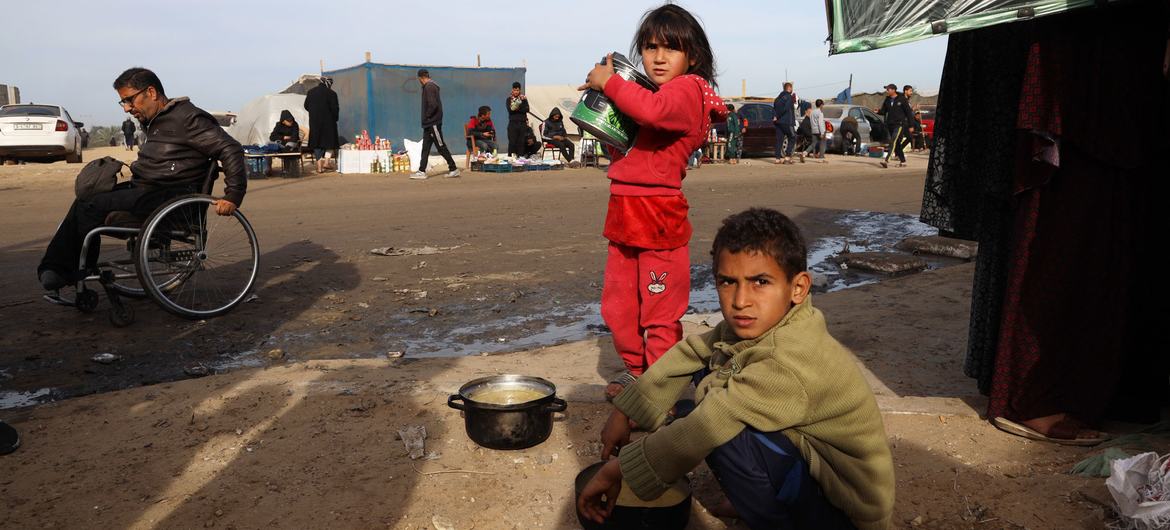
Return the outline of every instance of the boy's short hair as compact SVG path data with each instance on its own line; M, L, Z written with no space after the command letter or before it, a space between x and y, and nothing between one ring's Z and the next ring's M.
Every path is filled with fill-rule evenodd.
M490 106L480 106L478 109L478 116L483 116L490 112L491 110Z
M513 82L512 84L512 88L515 89L519 89L521 88L521 84L518 82Z
M726 103L726 107L729 112L734 112L735 108L733 104L728 103L727 105Z
M791 82L787 82L783 83L783 88L787 89L788 88L793 86L793 83Z
M752 208L725 218L714 239L711 252L713 260L713 272L718 275L718 259L720 251L727 250L732 253L747 251L760 252L773 258L784 272L789 280L807 269L807 248L806 243L799 229L791 219L776 210L765 208Z
M820 106L821 108L824 104L824 103L822 99L818 99L816 100L815 101L815 106L819 108Z

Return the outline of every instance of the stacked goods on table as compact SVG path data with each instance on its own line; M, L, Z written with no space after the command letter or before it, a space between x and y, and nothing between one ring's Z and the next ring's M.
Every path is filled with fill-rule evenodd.
M367 171L371 173L411 173L412 169L409 154L404 150L394 151L392 141L379 137L369 138L368 131L364 130L360 134L354 136L354 142L345 144L341 149L339 169L343 173L361 173ZM356 152L360 152L362 156L348 156Z

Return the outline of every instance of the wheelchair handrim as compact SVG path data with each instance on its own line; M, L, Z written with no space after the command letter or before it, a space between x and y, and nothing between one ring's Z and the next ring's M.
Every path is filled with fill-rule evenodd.
M138 257L140 283L144 286L152 299L169 312L191 319L208 318L224 314L242 301L252 289L259 267L259 246L251 225L238 209L229 217L236 221L243 232L250 251L249 261L250 270L242 287L235 295L217 307L205 309L184 306L172 298L173 294L182 292L188 280L193 284L198 284L198 273L191 264L189 270L176 270L174 274L183 276L183 281L177 283L169 289L161 285L156 285L150 278L152 273L149 268L144 268L144 260L148 260L148 251L156 232L171 213L181 208L202 204L201 230L203 235L194 242L196 249L180 252L206 253L206 245L212 229L207 228L207 216L215 214L205 211L217 201L208 195L180 197L160 208L145 224L140 236ZM203 245L203 249L199 251L199 245ZM168 237L160 233L159 237Z

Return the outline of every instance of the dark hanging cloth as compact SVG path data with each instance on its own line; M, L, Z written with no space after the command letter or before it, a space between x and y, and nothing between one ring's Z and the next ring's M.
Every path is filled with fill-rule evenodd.
M976 238L981 246L975 282L966 372L979 380L981 390L990 392L988 416L1020 420L1065 412L1091 424L1107 416L1140 421L1157 420L1159 406L1169 397L1170 359L1154 335L1167 316L1165 290L1156 279L1154 242L1163 238L1166 224L1156 202L1169 191L1156 158L1170 147L1164 127L1150 125L1167 119L1167 84L1161 70L1168 13L1164 2L1142 2L1079 11L952 36L940 95L936 153L932 154L923 217L945 231ZM965 99L964 90L981 96L981 100ZM989 70L971 73L983 60ZM1004 116L1015 114L1006 128Z
M1010 194L1015 146L1014 130L1027 49L1026 32L1023 22L958 33L950 36L940 89L935 126L935 141L930 156L921 217L923 221L936 227L945 235L978 241L980 250L976 262L967 355L963 372L977 380L980 392L989 393L1004 289L1011 216Z
M338 96L327 83L321 83L307 92L303 107L309 112L309 130L308 147L314 149L324 149L329 150L338 149L340 145L338 136L337 123L339 116L339 107Z

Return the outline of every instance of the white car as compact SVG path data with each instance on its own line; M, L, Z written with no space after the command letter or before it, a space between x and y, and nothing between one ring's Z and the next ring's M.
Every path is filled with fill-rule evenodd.
M31 104L0 105L0 161L7 159L56 161L64 160L70 163L82 163L82 142L78 130L84 124L73 121L68 112L62 107L55 105Z

